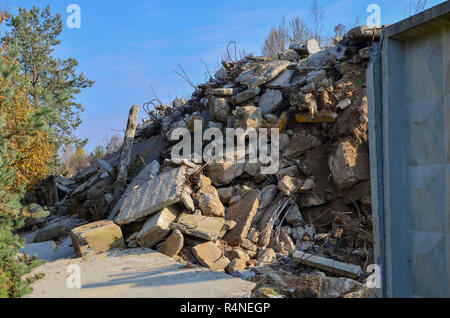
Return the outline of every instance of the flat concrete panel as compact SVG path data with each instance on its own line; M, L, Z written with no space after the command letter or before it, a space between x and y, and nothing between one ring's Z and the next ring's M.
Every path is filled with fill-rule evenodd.
M375 258L382 267L382 295L390 297L450 297L450 291L450 132L450 6L447 2L387 28L384 32L381 55L373 59L368 70L369 121L374 120L376 124L369 124L371 166L376 173L377 182L372 181L374 225L374 236L380 248L375 249ZM382 73L377 75L376 64L381 61Z
M431 232L427 232L413 231L413 263L412 261L413 285L412 296L427 297L445 297L448 293L448 286L446 277L447 267L447 259L442 257L446 250L446 236L442 234Z
M408 103L421 101L440 96L442 96L443 78L443 36L442 32L434 32L436 33L420 36L410 41L405 41L405 55L407 86L408 94L406 95Z
M445 166L420 166L409 168L411 179L410 186L411 190L411 210L412 220L411 226L413 230L443 233L443 235L446 231L445 225L446 223L446 203L445 192L441 190L446 188L445 179Z
M408 104L409 129L410 139L414 141L410 145L410 150L409 165L414 166L423 165L444 164L446 159L445 156L445 151L442 151L445 147L445 133L444 115L442 106L443 102L442 97L435 97ZM407 90L408 95L414 88Z
M447 226L446 231L448 233L450 233L450 215L449 211L450 207L450 165L449 163L446 167L446 222ZM450 252L447 254L450 255ZM450 263L449 261L449 265L450 267Z
M444 96L444 111L445 131L446 151L447 154L446 159L446 163L450 165L450 94L448 94Z

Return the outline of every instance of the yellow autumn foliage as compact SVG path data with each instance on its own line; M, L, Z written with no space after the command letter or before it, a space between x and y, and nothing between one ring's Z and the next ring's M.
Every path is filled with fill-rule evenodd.
M26 81L22 81L23 78L16 79L6 82L0 76L0 85L5 86L14 86L13 105L3 105L1 111L5 118L6 125L3 130L4 135L12 134L10 142L10 146L18 152L17 158L12 165L16 170L16 177L14 183L14 188L10 191L15 191L21 186L26 185L28 189L32 189L42 181L49 173L49 165L56 156L56 148L51 141L51 136L49 130L41 129L34 131L31 128L27 131L22 129L18 132L16 128L29 122L29 118L37 111L37 108L31 104L26 87ZM10 17L9 13L0 11L0 25ZM0 52L4 57L8 59L8 53L4 45L0 44ZM0 101L4 99L4 96L0 96Z
M51 141L51 133L47 130L42 129L35 131L26 131L13 136L11 143L12 148L18 150L19 156L17 160L13 164L17 172L14 184L16 188L26 184L28 189L32 189L50 173L49 167L56 154L56 147ZM13 107L6 110L6 132L14 132L16 127L24 123L28 123L31 115L37 111L36 107L32 105L28 97L28 94L25 86L19 83L16 88L13 100Z

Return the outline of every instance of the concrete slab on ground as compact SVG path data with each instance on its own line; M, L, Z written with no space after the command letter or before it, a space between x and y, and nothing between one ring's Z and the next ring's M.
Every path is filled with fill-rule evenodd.
M138 249L115 250L86 259L79 259L61 260L46 264L34 270L34 273L44 273L45 277L32 285L34 291L26 297L31 298L245 298L249 297L256 284L218 272L211 271L198 267L190 267L177 262L166 256L150 249ZM72 264L79 265L81 274L81 289L68 289L66 282L71 273L67 272L68 266Z

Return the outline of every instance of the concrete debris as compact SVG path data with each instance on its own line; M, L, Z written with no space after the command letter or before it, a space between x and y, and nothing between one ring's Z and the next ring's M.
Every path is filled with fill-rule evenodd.
M271 248L265 248L259 255L257 258L256 263L257 266L261 266L265 264L270 264L276 257L275 251Z
M238 247L235 247L226 251L225 252L225 256L232 261L236 259L240 259L240 260L244 261L244 263L249 261L250 259L249 255L243 251Z
M237 105L247 101L253 98L259 94L261 90L259 87L257 87L253 88L247 89L239 93L232 97L231 97L230 101L233 105Z
M356 265L344 263L330 259L322 257L299 251L296 251L293 256L294 261L303 264L337 274L348 277L353 278L357 278L361 276L362 272L361 267Z
M258 206L260 196L260 192L257 190L253 190L244 197L237 203L231 206L228 210L226 217L227 220L231 220L236 222L236 226L230 231L225 235L223 239L231 246L235 246L241 243L243 239L245 239L250 228L253 218L256 213Z
M221 161L209 163L205 169L206 175L211 179L213 186L222 186L230 183L236 178L240 176L244 173L245 163L238 163L237 160L231 160L227 161L223 159ZM237 158L238 152L234 152L229 156L232 158ZM228 155L225 152L224 158Z
M170 105L161 105L137 127L131 112L124 149L105 158L100 158L71 178L52 176L43 187L39 204L47 208L26 207L21 212L27 221L21 233L27 240L27 247L50 259L64 255L49 250L51 240L61 243L70 231L74 249L78 255L86 257L117 247L126 247L153 248L181 262L226 272L234 276L259 282L254 294L266 297L362 297L369 294L360 269L374 262L373 249L368 141L368 109L366 91L363 81L372 43L380 39L381 27L361 26L353 29L329 46L322 48L316 40L291 44L289 49L273 57L248 56L238 61L223 62L220 70L204 84L199 84L189 100L177 99ZM220 160L199 162L186 159L180 162L172 160L171 152L177 140L169 140L172 131L181 127L189 129L193 142L207 128L219 129L225 137L228 128L279 128L279 168L271 174L262 174L263 163L249 163L249 150L223 149L232 152ZM339 277L327 277L322 273L311 273L311 269L320 269ZM246 162L226 161L225 157L244 158ZM208 142L203 142L194 152L205 151ZM219 147L226 141L214 138Z
M122 235L121 228L111 221L103 220L72 229L70 234L75 251L79 257L86 257L106 252L115 248L124 248L125 244Z
M305 182L302 180L297 178L293 178L289 176L285 175L287 176L282 177L279 182L278 185L278 189L286 196L290 196L293 194L302 190L302 187Z
M197 245L192 249L195 257L202 265L212 270L217 271L221 271L225 269L229 265L230 261L229 259L225 257L221 248L217 243L211 242L207 242L202 244Z
M346 140L338 143L329 158L329 166L334 181L340 190L345 190L356 184L369 179L370 178L369 161L369 157L368 153L352 143L352 141Z
M76 217L69 217L60 217L52 220L46 225L44 227L37 231L33 239L33 243L37 243L46 241L55 240L66 235L74 228L81 225L86 223L85 221L81 220Z
M208 101L210 109L210 111L215 120L225 123L227 122L227 119L230 112L230 107L227 102L225 98L213 96L210 96Z
M336 107L343 110L344 109L351 105L351 100L348 98L346 98L341 101L340 101Z
M261 96L261 97L259 101L259 105L258 105L263 115L270 113L271 113L275 110L276 110L283 100L283 96L281 92L279 90L269 89Z
M256 65L248 70L241 73L235 80L238 83L249 88L254 88L262 85L273 79L282 72L290 65L290 61L275 61Z
M170 170L167 172L154 178L147 182L136 187L129 192L124 199L118 215L115 220L118 225L127 224L142 218L174 204L180 201L187 171L186 167L183 166L178 168Z
M359 26L352 29L345 35L345 38L355 43L356 42L360 42L358 43L364 42L377 41L380 39L381 33L383 27L381 26L367 26L363 25L365 26Z
M128 121L126 131L124 142L122 148L121 157L119 165L119 170L117 180L118 184L123 184L126 182L127 172L128 166L130 161L132 148L136 130L139 111L139 106L135 105L130 109Z
M278 56L280 60L294 61L302 59L301 58L301 57L296 51L292 49L290 49L280 52Z
M178 229L184 234L190 235L198 238L206 240L213 241L217 240L221 235L223 227L225 223L225 219L220 217L210 217L199 215L181 214L176 222L172 222L169 229L174 230Z
M157 244L163 240L170 232L169 225L177 218L178 214L178 210L174 207L169 207L163 209L159 212L150 216L145 223L143 227L136 237L136 240L140 247L153 248Z
M233 259L229 264L227 268L227 272L231 274L231 273L244 271L246 267L246 263L244 260L236 258L237 259Z
M261 108L253 106L245 106L241 107L236 107L234 118L234 128L241 128L245 130L252 128L257 129L261 127L262 121Z
M287 69L289 70L286 70L273 80L270 82L266 84L266 87L273 89L285 89L290 87L290 82L295 72L292 70Z
M196 196L200 210L201 210L203 215L210 216L214 216L223 217L225 213L225 209L220 199L219 195L217 191L213 186L209 185L203 185L197 193Z
M184 245L184 238L182 233L178 230L174 230L170 236L161 244L157 247L157 250L163 254L173 258L177 256L182 249Z

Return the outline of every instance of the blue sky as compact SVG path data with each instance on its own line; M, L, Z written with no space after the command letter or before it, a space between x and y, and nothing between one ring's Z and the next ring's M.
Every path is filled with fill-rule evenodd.
M62 58L76 57L80 64L78 70L97 83L93 87L85 90L78 98L86 109L82 115L83 123L75 133L80 137L90 139L86 150L90 151L107 137L116 134L125 127L129 108L135 104L141 104L154 98L150 83L161 100L166 103L171 99L190 95L192 88L181 78L173 72L179 63L196 85L204 82L206 69L201 60L205 61L211 71L216 69L229 41L236 41L238 48L259 55L261 46L270 28L279 24L285 15L287 19L298 16L308 21L310 0L233 0L229 1L203 0L131 0L127 1L111 0L2 0L1 4L11 9L14 14L19 6L30 8L34 5L41 7L50 6L53 13L61 13L64 23L69 15L65 9L72 3L81 7L81 29L70 29L65 24L61 38L62 43L54 54ZM410 0L318 0L325 9L324 32L331 35L334 26L340 23L351 24L358 16L362 25L370 14L365 11L369 4L378 4L381 9L381 24L392 24L406 17L404 8ZM427 8L445 1L427 0Z

